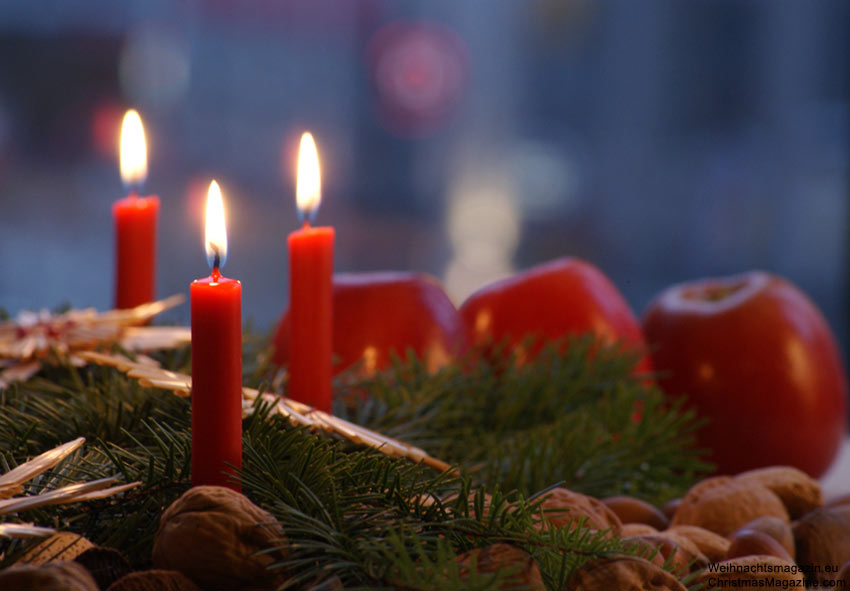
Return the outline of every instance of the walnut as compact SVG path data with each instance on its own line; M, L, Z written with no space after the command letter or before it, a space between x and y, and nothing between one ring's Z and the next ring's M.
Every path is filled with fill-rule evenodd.
M654 534L659 533L657 529L649 525L641 523L623 523L619 536L623 538L626 538L644 535Z
M473 490L468 493L468 508L470 516L476 516L477 514L476 504L477 492ZM487 516L492 502L492 496L488 493L484 493L482 499L481 514L479 517ZM442 500L443 507L453 506L458 500L458 493L451 493Z
M482 574L503 571L507 576L502 582L500 588L506 591L517 589L524 589L530 591L546 591L539 568L533 557L525 551L505 543L498 543L486 547L472 550L457 557L457 561L461 566L459 575L463 578L468 577L473 563L475 564L475 572Z
M704 569L693 583L706 583L708 589L749 589L753 588L764 589L774 589L803 588L803 575L800 569L794 563L772 556L752 555L719 562Z
M678 525L670 528L663 533L668 534L674 534L689 539L706 558L711 562L716 562L724 559L728 550L730 542L724 537L698 526L686 525Z
M126 557L120 552L112 548L94 546L73 559L73 560L88 570L101 589L106 589L115 581L131 572L131 567Z
M834 578L836 588L850 588L850 560L842 566L836 574Z
M628 540L645 546L647 550L637 553L642 557L649 559L652 554L651 550L657 549L662 558L671 562L673 572L681 576L687 574L691 568L701 568L709 563L708 559L702 554L693 542L682 536L678 536L674 533L660 532L656 534L637 536Z
M795 547L793 534L790 525L778 518L769 516L762 516L751 521L740 528L758 531L766 534L770 536L780 543L787 552L791 559L795 559Z
M685 587L674 575L658 566L642 558L631 556L619 556L602 558L589 561L574 572L566 588L570 591L610 591L617 590L640 591L686 591Z
M729 537L730 544L726 558L729 559L752 555L769 555L784 559L788 562L793 562L794 560L783 546L775 539L766 533L746 528L741 528L732 533Z
M779 497L770 490L755 482L734 479L729 477L716 477L705 480L691 488L683 499L672 520L672 525L696 525L724 536L729 534L751 520L766 515L778 517L785 522L789 521L788 513Z
M748 471L740 474L735 478L746 482L755 482L773 491L781 500L785 506L791 519L795 519L823 505L823 497L819 483L797 468L786 466L774 466Z
M243 495L227 488L216 486L198 486L187 491L163 513L154 541L153 560L155 568L180 571L206 591L232 591L246 587L275 587L283 578L281 573L269 570L268 566L284 558L286 552L279 549L269 552L269 548L284 545L284 533L272 515L252 503Z
M616 514L598 499L570 491L564 488L558 487L549 491L541 504L546 520L556 527L574 526L579 518L586 517L585 526L595 529L612 529L614 534L619 534L622 524Z
M90 541L82 536L71 532L57 532L30 548L17 562L38 565L56 561L66 561L71 560L95 546Z
M839 505L833 507L817 509L805 515L792 526L796 550L796 559L799 564L819 568L820 572L813 573L819 582L827 581L835 574L833 570L828 573L827 568L832 569L850 560L850 505Z
M667 528L669 524L669 520L666 515L657 508L649 503L640 499L633 497L620 495L601 499L603 503L615 513L623 524L634 523L643 523L652 526L658 530L662 530Z
M118 580L108 587L105 591L200 591L199 587L179 571L159 570L150 570L130 573Z
M98 591L98 586L92 577L84 567L74 562L54 562L42 565L19 565L0 572L0 589L20 591Z

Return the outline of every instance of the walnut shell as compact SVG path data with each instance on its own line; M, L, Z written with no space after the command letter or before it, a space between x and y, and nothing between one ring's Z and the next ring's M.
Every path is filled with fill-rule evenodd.
M663 533L674 533L682 537L689 539L710 562L716 562L724 559L728 550L730 542L724 537L698 526L686 525L678 525L670 528Z
M641 523L649 525L659 530L667 528L669 524L669 520L659 509L647 502L634 497L620 495L601 499L603 503L615 513L623 524L634 523Z
M773 589L803 588L803 574L795 564L773 556L751 555L723 561L709 566L701 572L694 582L707 583L707 589Z
M665 538L675 543L679 549L679 553L690 568L692 570L698 569L710 563L708 557L704 554L696 543L688 537L683 535L676 531L669 529L658 533L660 537Z
M661 567L669 560L673 572L680 576L685 574L688 570L688 562L685 556L676 543L669 539L656 534L650 534L624 539L626 549L634 552L636 556L646 559Z
M835 588L843 588L845 589L850 588L850 560L843 565L835 575L834 580L836 583Z
M573 527L578 519L586 516L585 526L595 529L611 529L614 534L619 534L622 524L616 514L598 499L558 487L549 491L541 504L546 520L551 524L559 528L569 526Z
M105 591L200 591L199 587L187 577L178 571L164 570L150 570L129 573L109 586Z
M757 469L741 473L735 478L747 482L755 482L773 491L784 504L791 519L795 519L823 505L823 498L821 488L818 482L797 468L786 466L775 466Z
M104 589L108 588L112 583L130 573L131 567L126 557L120 552L115 549L95 546L75 557L74 561L86 568L95 580L99 588Z
M836 567L850 560L850 505L840 505L832 507L817 509L805 515L793 525L797 562L802 565L817 567L812 577L822 582L830 579ZM833 572L827 572L827 568L833 569ZM819 566L820 572L816 572Z
M625 523L621 528L619 535L623 538L626 538L644 535L649 535L658 533L657 529L649 525L642 523Z
M642 558L631 556L619 556L602 558L589 561L574 572L566 588L572 591L603 591L624 590L633 591L686 591L685 587L674 575L658 566Z
M19 591L99 591L98 586L92 577L84 567L74 562L53 562L41 565L18 565L0 572L0 589Z
M673 572L681 576L687 574L691 568L701 568L710 562L691 540L671 532L666 531L655 534L639 536L629 539L638 543L643 544L653 549L657 549L665 561L670 559ZM640 556L651 560L649 552L638 552Z
M476 502L477 492L473 490L468 493L468 506L469 514L473 516L477 515ZM481 506L482 513L479 517L487 516L492 502L492 496L488 493L484 493ZM450 506L456 504L458 497L458 493L451 493L444 498L442 502L443 506Z
M206 591L231 591L249 586L274 587L283 579L282 573L267 570L268 566L282 559L286 553L280 549L256 554L284 544L284 532L271 514L255 505L243 495L225 487L213 486L199 486L191 489L178 498L163 514L154 540L153 555L154 566L159 569L180 571Z
M504 570L507 575L500 585L500 589L507 591L518 589L524 589L530 591L546 591L539 568L533 557L525 551L505 543L498 543L483 548L475 549L458 556L456 560L461 565L460 572L461 578L468 577L473 563L475 563L475 573L494 573Z
M768 555L777 557L790 562L794 561L782 544L771 536L763 532L741 527L729 536L730 544L726 558L729 559L752 555Z
M748 529L762 532L770 536L782 545L792 559L795 559L795 547L793 533L790 525L778 518L769 516L763 516L750 521L739 529Z
M31 548L18 560L18 564L23 563L38 565L56 561L69 561L95 546L88 539L75 533L65 531L61 531L53 534Z
M788 523L789 518L784 505L775 493L755 482L733 479L729 477L715 477L697 484L685 496L672 521L672 525L696 525L725 536L757 517L767 515L776 516Z

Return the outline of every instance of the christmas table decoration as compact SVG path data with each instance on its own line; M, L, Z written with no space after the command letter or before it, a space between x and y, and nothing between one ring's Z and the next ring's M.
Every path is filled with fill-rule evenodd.
M634 372L640 355L587 337L549 343L535 358L518 364L512 357L476 355L433 371L421 357L396 358L388 369L371 376L341 374L336 381L334 415L288 399L286 382L270 387L263 381L274 373L262 339L248 334L245 340L243 378L242 404L243 464L236 476L245 498L262 518L255 524L236 515L235 529L269 559L251 579L259 589L269 580L279 589L323 588L496 589L521 581L537 588L579 590L663 580L671 589L696 591L696 581L712 582L712 569L750 563L794 569L793 556L765 536L814 540L818 534L788 524L789 514L800 516L799 523L815 523L823 501L817 482L796 469L774 468L694 484L707 470L694 446L695 418ZM65 481L45 494L78 481L98 482L115 474L140 484L116 500L101 497L75 504L30 506L14 516L14 520L62 528L127 557L134 572L126 580L152 576L150 569L167 567L204 589L197 560L222 550L215 532L194 536L189 528L181 532L180 547L191 547L196 558L162 563L163 546L154 554L155 531L178 523L164 512L191 488L190 350L181 346L141 356L115 350L74 352L82 366L45 364L36 375L3 391L0 445L11 465L80 436L88 437L85 454L65 457ZM3 537L0 541L0 573L32 549L33 543ZM230 570L249 574L250 559L233 552ZM805 560L842 562L844 556L813 550ZM253 537L252 530L262 521L279 534ZM848 543L844 531L830 531L832 549ZM666 515L658 508L677 496L685 499ZM752 548L773 549L772 557L752 557ZM232 510L224 502L219 512L228 520Z

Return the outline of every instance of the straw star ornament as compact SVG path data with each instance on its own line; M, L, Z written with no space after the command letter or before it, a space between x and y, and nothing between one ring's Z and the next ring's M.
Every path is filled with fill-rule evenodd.
M180 294L163 300L147 303L134 308L115 310L100 313L93 309L71 310L58 314L53 314L47 311L31 312L21 312L15 319L0 323L0 391L13 382L26 380L40 370L43 364L53 359L66 361L79 367L86 363L78 354L105 345L118 344L131 352L179 347L190 342L190 330L186 327L151 327L142 325L155 316L182 303L185 298Z

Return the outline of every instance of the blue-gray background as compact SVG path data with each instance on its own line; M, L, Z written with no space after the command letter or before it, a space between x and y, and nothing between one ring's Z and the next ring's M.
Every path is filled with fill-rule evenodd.
M147 191L161 195L158 296L187 291L190 280L208 274L201 244L203 195L211 176L220 180L228 207L231 252L226 274L243 280L245 317L259 328L269 328L287 303L286 234L297 227L293 193L294 147L301 130L312 129L322 156L324 200L317 222L337 227L336 269L343 271L393 269L426 271L442 279L457 303L474 288L509 271L568 254L586 257L610 275L639 313L655 293L673 282L758 268L781 273L805 289L825 312L846 349L848 341L848 100L850 89L850 4L845 1L483 0L445 1L337 0L89 0L83 1L5 0L0 8L0 305L10 311L59 305L110 307L112 298L112 202L123 195L117 164L117 123L125 107L137 106L145 120L151 152ZM186 321L185 307L171 318Z

